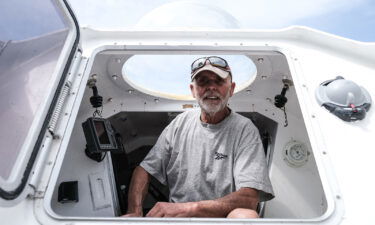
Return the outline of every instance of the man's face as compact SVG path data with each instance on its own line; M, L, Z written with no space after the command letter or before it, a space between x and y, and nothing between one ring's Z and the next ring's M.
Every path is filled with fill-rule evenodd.
M225 79L223 79L214 73L210 71L203 71L197 75L190 86L192 93L193 97L196 98L202 110L209 114L214 114L224 109L226 106L229 99L233 94L235 86L234 81L232 84L230 76Z

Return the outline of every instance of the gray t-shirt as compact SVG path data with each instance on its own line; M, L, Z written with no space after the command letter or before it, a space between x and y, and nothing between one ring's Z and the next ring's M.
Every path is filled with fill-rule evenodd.
M233 112L218 124L205 124L200 119L200 110L191 110L178 115L164 130L155 145L140 165L150 174L163 184L168 185L170 192L170 202L187 202L217 199L238 190L243 187L249 187L259 190L260 201L266 201L273 198L273 191L268 174L262 143L257 129L250 120L238 114Z

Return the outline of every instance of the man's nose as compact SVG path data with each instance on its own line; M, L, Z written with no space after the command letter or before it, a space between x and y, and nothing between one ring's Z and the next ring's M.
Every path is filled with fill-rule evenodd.
M206 88L208 90L217 90L217 86L214 80L211 80L207 83Z

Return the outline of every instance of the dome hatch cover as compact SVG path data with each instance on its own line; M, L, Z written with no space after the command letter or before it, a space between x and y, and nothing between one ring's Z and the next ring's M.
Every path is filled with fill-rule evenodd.
M319 85L316 91L316 98L318 103L323 106L327 109L332 113L345 121L354 121L363 119L370 108L371 104L371 97L367 91L367 90L353 82L354 81L346 80L340 76L339 76L334 79L326 81Z

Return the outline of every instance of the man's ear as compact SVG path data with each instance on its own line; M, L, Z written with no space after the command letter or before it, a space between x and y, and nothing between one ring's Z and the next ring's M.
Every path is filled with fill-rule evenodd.
M234 83L236 82L232 82L231 84L230 97L232 97L235 89L236 84Z
M190 85L190 89L193 97L196 98L195 93L194 87L192 83Z

